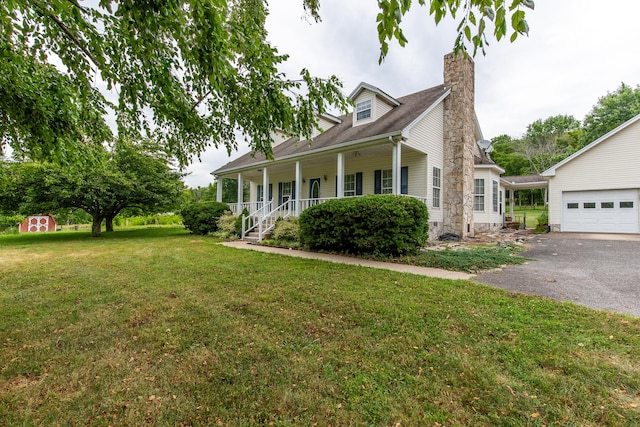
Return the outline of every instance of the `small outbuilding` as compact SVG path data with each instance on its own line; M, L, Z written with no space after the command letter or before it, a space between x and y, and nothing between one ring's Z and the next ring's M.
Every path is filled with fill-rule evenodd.
M618 127L542 173L549 183L549 225L553 231L624 233L640 233L640 168L638 164L640 157L640 116L639 114Z
M55 232L57 224L53 216L46 214L41 214L37 215L28 216L19 227L19 233L34 232L47 232L51 231Z

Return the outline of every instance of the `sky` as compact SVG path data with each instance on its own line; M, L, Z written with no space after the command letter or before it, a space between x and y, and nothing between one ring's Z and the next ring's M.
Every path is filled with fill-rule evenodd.
M491 41L484 56L479 52L475 59L476 112L485 140L503 134L518 137L526 132L527 125L537 120L561 114L572 115L581 121L602 96L617 89L622 82L634 87L640 84L640 57L638 53L640 0L536 0L534 11L527 11L530 32L528 37L520 37L512 44L509 40ZM345 95L350 94L361 81L373 84L395 98L443 83L443 56L452 50L456 35L456 24L450 19L436 26L426 7L419 7L417 0L401 26L410 42L403 48L393 41L383 65L378 64L379 48L375 20L378 10L376 0L320 0L321 24L305 17L301 0L270 0L269 4L270 14L267 21L268 39L279 51L291 56L281 69L295 78L302 68L308 68L313 75L325 77L335 74L343 81ZM210 172L249 151L247 145L241 142L238 150L229 156L224 148L208 150L188 168L187 185L191 187L210 185L215 180Z

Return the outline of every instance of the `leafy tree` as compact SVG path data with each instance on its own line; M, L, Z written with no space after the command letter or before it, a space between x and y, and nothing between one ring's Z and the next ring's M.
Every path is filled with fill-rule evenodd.
M581 137L582 146L589 144L625 122L640 113L640 85L634 89L624 83L615 91L600 98L589 114L585 117L583 127L584 133Z
M570 132L580 127L580 122L572 116L566 115L556 115L543 120L539 119L527 126L527 131L519 143L517 151L529 162L529 172L539 174L567 156L575 151L575 143Z
M333 106L346 110L347 102L341 92L341 84L335 76L324 79L314 77L304 68L296 78L290 78L277 70L288 57L278 52L267 40L265 21L268 11L267 0L96 0L87 5L75 0L4 0L0 5L0 149L7 145L35 160L50 159L72 161L90 144L98 145L113 139L104 117L111 108L115 111L119 138L138 139L141 134L152 136L183 165L210 145L221 145L230 150L236 147L235 134L238 129L245 135L252 149L271 156L272 132L277 129L308 139L317 123L315 117ZM474 53L487 45L490 26L496 41L510 35L512 41L528 31L524 10L534 8L533 0L460 0L434 1L418 0L418 4L429 7L429 13L438 24L447 14L460 21L454 49L466 51L469 43ZM402 47L407 41L400 27L401 21L412 5L411 0L380 0L377 24L382 60L388 51L388 40L396 39ZM301 0L310 15L319 20L320 0ZM111 104L98 89L101 81L117 96L117 102Z
M522 154L518 152L518 148L519 140L515 140L507 135L501 135L492 139L493 146L494 150L491 154L491 159L505 170L504 176L515 176L527 174L529 169L529 162Z
M277 70L287 58L268 43L265 27L267 4L262 0L173 0L167 1L99 0L86 5L74 0L4 0L0 5L0 144L9 145L36 160L53 158L64 161L81 144L100 144L111 139L104 115L109 106L115 110L119 136L135 140L143 133L154 137L184 165L210 145L224 145L230 150L236 146L235 131L241 129L254 149L271 155L271 133L277 128L294 135L310 137L317 113L325 113L333 104L346 109L347 102L340 91L341 85L335 75L325 79L315 78L304 68L294 80ZM99 79L118 94L118 102L112 105L97 89Z
M182 175L174 171L167 163L167 159L151 153L154 149L146 149L142 146L120 142L111 153L104 150L97 153L94 160L89 164L72 167L49 163L19 163L10 165L9 169L13 170L12 179L6 179L1 199L8 193L16 195L10 201L4 204L5 209L11 204L25 213L54 211L61 209L82 209L92 216L92 235L97 238L101 232L101 224L105 220L107 231L113 231L113 218L122 210L129 207L138 207L147 212L156 212L174 208L185 185L181 181Z
M493 28L493 36L498 41L508 36L513 43L518 36L528 34L529 27L525 18L526 13L525 9L533 10L535 5L534 0L417 0L419 6L428 6L430 14L438 25L448 14L454 19L458 20L458 35L455 41L454 50L466 52L472 46L474 57L479 49L485 54L485 46L488 46L487 29ZM383 61L389 49L388 42L395 39L401 46L405 46L408 41L401 28L401 21L405 14L409 12L413 4L411 0L379 0L378 4L380 11L376 18L378 35L381 48L379 62ZM305 8L317 21L321 19L319 15L320 0L304 0Z

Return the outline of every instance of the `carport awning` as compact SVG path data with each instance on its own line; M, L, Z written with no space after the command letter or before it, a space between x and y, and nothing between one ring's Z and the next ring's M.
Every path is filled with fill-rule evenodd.
M548 182L545 178L540 175L533 174L535 175L511 176L501 177L501 181L504 187L509 190L533 189L548 188Z

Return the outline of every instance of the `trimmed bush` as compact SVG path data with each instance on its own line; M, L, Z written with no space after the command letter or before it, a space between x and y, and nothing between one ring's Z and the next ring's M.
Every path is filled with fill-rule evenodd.
M300 239L302 244L312 249L334 251L361 255L394 256L416 254L426 242L428 235L428 213L426 205L418 200L410 197L390 195L376 195L354 198L337 199L311 207L303 212L300 218Z
M299 222L298 218L291 217L286 219L277 221L274 227L273 231L271 235L272 239L279 241L286 242L299 242L299 230L300 232Z
M181 211L182 221L186 229L190 230L192 234L205 235L218 230L217 221L225 212L229 210L229 206L225 203L217 202L199 202L186 205Z
M212 236L220 239L227 240L235 240L237 237L236 231L236 227L237 217L233 215L231 211L225 211L223 215L220 216L217 222L217 226L218 230L212 234Z

